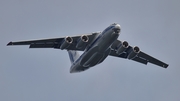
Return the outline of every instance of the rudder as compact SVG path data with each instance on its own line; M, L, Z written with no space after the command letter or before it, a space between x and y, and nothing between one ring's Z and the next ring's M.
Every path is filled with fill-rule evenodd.
M71 64L75 63L73 62L76 61L79 57L80 56L78 52L73 50L67 50L68 52Z

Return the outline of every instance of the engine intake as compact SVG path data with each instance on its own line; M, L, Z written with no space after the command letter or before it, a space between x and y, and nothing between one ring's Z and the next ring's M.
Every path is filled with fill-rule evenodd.
M139 47L135 46L136 47L133 47L128 56L128 59L132 59L135 58L140 51Z
M70 44L72 44L73 40L71 37L68 36L64 38L63 42L60 47L61 50L62 48L62 50L68 47L69 47Z
M123 42L122 41L120 45L119 43L119 47L116 52L118 55L119 55L125 51L129 46L128 42L126 41Z
M85 35L82 35L79 39L77 43L76 48L80 49L80 48L84 47L89 40L89 37Z

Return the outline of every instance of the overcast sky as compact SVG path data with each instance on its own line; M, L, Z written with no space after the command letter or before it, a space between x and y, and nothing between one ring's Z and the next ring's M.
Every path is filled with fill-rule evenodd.
M179 45L180 43L180 0L106 0L70 0L0 0L0 101L180 101L180 51ZM7 47L6 44L10 41L15 41L36 39L57 37L61 37L69 35L80 35L103 30L108 26L114 22L119 23L122 29L119 39L128 41L130 45L135 46L135 45L139 46L141 50L171 65L168 68L164 69L155 65L149 64L147 66L133 61L113 57L109 57L101 64L91 68L84 72L72 74L69 73L70 65L70 61L67 53L65 50L49 49L29 49L28 46L17 46Z

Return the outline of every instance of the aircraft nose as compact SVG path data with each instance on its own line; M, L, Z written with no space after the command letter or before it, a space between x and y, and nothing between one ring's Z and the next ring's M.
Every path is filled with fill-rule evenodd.
M116 24L114 29L115 33L119 33L121 29L119 24Z
M116 28L120 30L120 25L118 24L116 24L115 27Z

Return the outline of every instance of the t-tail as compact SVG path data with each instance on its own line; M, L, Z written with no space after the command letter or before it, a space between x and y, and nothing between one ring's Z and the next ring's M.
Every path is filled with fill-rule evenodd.
M71 64L75 63L73 62L76 61L79 57L80 56L78 52L73 50L68 50L68 52Z

